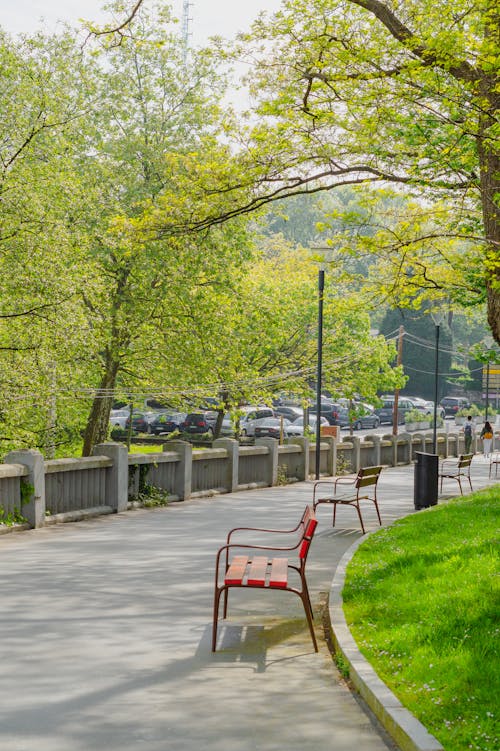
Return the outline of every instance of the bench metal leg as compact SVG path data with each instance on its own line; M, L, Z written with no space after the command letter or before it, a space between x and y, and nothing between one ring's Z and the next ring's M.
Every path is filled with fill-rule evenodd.
M218 626L219 608L220 596L222 592L222 589L226 590L226 587L222 588L216 588L214 596L213 618L212 635L212 652L216 652L217 632Z
M313 624L314 617L306 580L301 577L302 591L291 588L287 588L281 591L288 591L297 594L301 599L315 652L319 652ZM218 626L220 602L221 593L227 594L229 587L226 585L215 589L213 613L212 636L212 652L216 652ZM265 587L264 590L268 591L272 588Z

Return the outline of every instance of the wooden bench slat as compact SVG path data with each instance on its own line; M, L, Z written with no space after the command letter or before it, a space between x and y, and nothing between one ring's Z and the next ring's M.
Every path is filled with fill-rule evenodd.
M273 558L271 564L271 571L269 581L269 586L275 588L286 588L288 580L288 559L284 558Z
M235 556L232 560L225 576L225 584L230 585L238 585L242 583L248 562L248 556Z
M374 475L367 475L359 479L358 484L357 482L358 487L365 487L371 485L376 485L378 481L378 476Z
M268 568L268 557L257 556L251 561L248 575L247 584L250 586L259 586L264 587L266 582L266 576Z

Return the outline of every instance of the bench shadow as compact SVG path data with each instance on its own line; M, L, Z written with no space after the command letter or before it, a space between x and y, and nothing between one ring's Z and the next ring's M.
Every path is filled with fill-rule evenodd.
M229 620L220 621L218 629L217 651L211 654L213 659L218 662L253 663L257 672L264 672L270 665L294 659L309 654L315 654L307 624L303 618L282 620L267 620L258 624L244 623L234 623ZM200 649L206 650L206 643L211 644L212 628L207 625L205 632L200 643ZM292 653L283 656L269 658L269 650L276 647L281 647Z

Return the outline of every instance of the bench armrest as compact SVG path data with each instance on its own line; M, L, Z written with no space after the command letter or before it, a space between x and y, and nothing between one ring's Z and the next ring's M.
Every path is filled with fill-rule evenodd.
M337 477L334 483L334 490L336 493L336 489L338 484L343 485L354 485L358 477L358 475L348 475L346 476Z
M314 483L313 488L313 503L316 497L316 489L318 485L324 484L333 485L333 492L336 492L337 483L348 484L354 484L357 478L357 475L345 475L347 476L337 477L330 480L319 480Z
M292 534L297 532L300 528L302 524L302 519L294 528L290 529L272 529L253 527L240 527L231 529L228 534L226 540L226 544L229 544L234 533L243 532L256 532L261 533L284 534Z
M458 469L458 465L459 461L458 458L456 459L448 459L442 460L439 466L439 471L444 470L446 471L449 467L450 468Z

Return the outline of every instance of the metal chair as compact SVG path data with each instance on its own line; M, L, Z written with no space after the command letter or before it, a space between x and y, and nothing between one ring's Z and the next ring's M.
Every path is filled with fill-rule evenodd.
M366 500L370 501L374 504L380 525L382 524L377 499L377 486L382 468L381 466L373 466L360 469L356 475L344 476L339 477L332 481L319 480L314 484L313 497L313 506L316 511L318 505L327 503L333 505L333 526L335 526L337 504L354 506L357 511L362 531L365 535L365 529L361 512L360 502ZM317 487L322 484L332 484L333 481L333 495L316 498Z
M440 492L442 492L443 482L444 479L452 479L457 481L459 485L461 495L463 495L462 478L466 478L469 483L471 492L473 491L470 474L470 471L473 454L463 454L458 457L458 459L446 459L442 461L439 469L440 487Z

